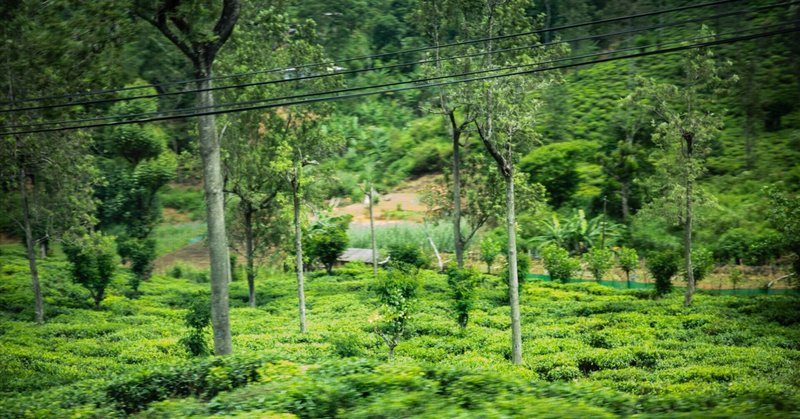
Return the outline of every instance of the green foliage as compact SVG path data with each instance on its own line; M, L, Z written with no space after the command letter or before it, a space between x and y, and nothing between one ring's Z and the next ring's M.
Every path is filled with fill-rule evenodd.
M95 307L99 308L101 303L105 296L106 289L112 279L118 262L115 256L114 239L99 232L90 232L64 246L64 252L71 265L71 273L73 281L79 284L88 290L94 301Z
M423 254L418 246L411 244L397 244L389 247L388 256L389 254L389 265L406 270L410 268L419 269L428 265L429 261Z
M312 228L309 233L304 236L304 248L312 260L319 260L325 267L329 275L332 274L332 269L334 264L346 249L348 244L348 240L347 231L349 223L349 219L343 222L337 222L334 220L326 224L317 225Z
M139 286L142 279L149 278L154 266L156 241L151 238L140 239L132 237L128 237L117 241L118 252L122 259L123 263L130 261L131 265L131 271L134 275L130 278L130 285L134 294L138 293Z
M544 246L541 251L541 254L544 266L552 280L563 282L571 278L580 267L580 261L576 258L570 257L568 251L552 243Z
M395 348L406 333L408 324L414 310L413 300L416 296L421 284L416 274L400 269L390 269L380 274L374 288L381 304L378 314L369 320L374 324L374 329L388 347L388 359L393 359Z
M527 276L530 271L531 263L532 265L531 259L526 253L518 251L517 256L517 263L518 281L521 287L527 280ZM507 263L503 270L501 271L500 276L503 282L507 285L509 284L509 268Z
M786 252L792 254L792 267L794 272L795 280L800 282L800 196L793 196L784 192L773 189L768 191L771 203L770 217L770 221L782 236L783 245Z
M621 247L617 252L618 262L620 267L626 274L626 280L630 281L630 273L638 269L639 265L639 258L636 249L624 247Z
M695 281L700 281L706 277L714 269L715 265L712 252L710 250L703 248L693 248L691 257L692 259L692 268Z
M668 294L672 289L672 277L678 273L679 267L679 257L674 251L662 251L650 255L646 260L647 267L655 279L656 287L656 294L662 296Z
M587 252L587 253L583 255L583 259L596 281L602 280L604 276L614 265L614 253L609 249L602 249L598 247L594 247Z
M487 273L491 274L491 266L498 255L502 254L502 241L491 235L485 235L480 242L480 258L487 266Z
M549 244L553 244L566 249L573 254L581 254L593 247L599 245L603 237L603 227L605 223L605 245L613 245L619 239L624 231L624 226L613 221L606 219L601 215L587 221L584 210L577 210L572 217L563 219L554 212L550 218L538 222L536 228L536 236L530 239L531 243L540 249Z
M569 141L549 144L537 148L520 160L520 170L529 174L531 182L537 182L543 185L547 191L550 204L557 209L567 202L577 190L581 181L581 177L577 170L577 163L591 160L598 148L596 143L585 141Z
M460 269L454 264L449 264L446 270L447 281L451 297L453 301L453 309L456 315L458 323L461 328L466 328L468 323L470 310L474 307L476 294L476 290L480 277L480 273L473 269L468 268Z
M207 336L207 330L210 325L211 315L211 310L209 296L205 293L197 293L194 296L184 318L185 325L190 329L188 334L179 340L179 345L183 346L191 356L204 356L210 354Z

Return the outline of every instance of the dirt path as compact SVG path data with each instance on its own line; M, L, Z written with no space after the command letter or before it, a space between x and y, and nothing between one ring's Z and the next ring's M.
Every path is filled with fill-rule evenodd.
M164 272L179 261L193 266L200 269L206 269L210 267L208 250L203 240L186 246L156 259L154 263L156 272Z

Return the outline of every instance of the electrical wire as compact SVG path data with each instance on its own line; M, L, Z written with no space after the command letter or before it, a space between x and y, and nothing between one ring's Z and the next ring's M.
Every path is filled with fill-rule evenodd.
M440 48L446 48L517 37L607 23L652 16L720 5L743 0L718 0L710 2L683 6L603 19L529 31L512 34L461 41L438 45L413 48L384 53L359 56L330 61L324 61L243 73L205 78L198 78L125 87L113 89L98 90L89 92L78 92L58 95L54 95L0 102L0 105L5 106L30 102L107 94L140 89L160 87L193 83L204 80L219 80L286 71L296 69L340 64L355 61L366 60L425 51Z
M181 91L158 93L127 97L120 97L78 102L74 102L6 109L0 109L0 113L20 112L78 106L84 106L113 103L126 101L157 98L178 95L192 94L207 91L215 91L276 84L355 74L374 71L394 69L440 61L444 61L481 56L486 56L486 52L473 53L399 63L389 65L348 70L283 79L271 80L212 87L203 89L189 89ZM622 35L672 27L727 17L749 14L771 9L800 3L796 0L742 10L730 11L706 16L644 27L582 37L539 44L533 44L509 48L493 50L490 54L496 54L536 48L541 48L549 46Z
M552 67L518 71L514 72L434 83L350 94L259 105L255 106L200 112L189 115L176 115L159 117L142 120L121 121L104 123L21 131L7 132L0 133L0 136L48 132L113 126L170 120L210 115L216 115L280 107L347 99L382 94L444 86L461 83L490 80L494 79L576 67L614 61L655 55L675 53L691 49L708 47L746 41L760 38L792 33L800 31L800 27L794 26L790 28L730 38L679 46L671 48L648 51L614 57L608 57L584 62L570 63Z
M292 100L324 95L346 93L364 90L390 87L413 83L429 82L458 77L464 77L542 65L587 58L666 45L680 44L684 42L705 39L704 35L679 41L663 42L659 44L620 48L610 51L602 51L575 56L563 57L551 60L527 64L520 64L474 71L456 74L452 74L372 85L349 87L318 92L305 93L278 97L265 98L206 106L178 109L165 112L153 112L119 115L113 115L64 121L54 121L32 124L23 124L12 126L7 126L6 129L15 128L23 128L27 130L37 127L75 123L83 123L128 118L138 118L156 116L167 116L171 113L177 116L184 114L191 117L193 112L217 109L234 106L252 105L269 102ZM793 22L785 22L778 24L764 25L719 34L716 36L727 36L760 30L782 27Z

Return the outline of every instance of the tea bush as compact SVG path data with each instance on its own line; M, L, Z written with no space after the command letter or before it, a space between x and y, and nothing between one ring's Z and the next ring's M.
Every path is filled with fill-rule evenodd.
M234 356L191 359L177 342L188 333L183 321L197 293L207 292L207 285L187 279L183 269L179 278L157 274L141 285L139 299L124 298L125 282L118 277L109 286L102 308L96 311L86 300L86 292L63 275L69 265L57 257L41 261L47 320L43 326L33 326L29 282L22 252L4 250L0 272L0 417L118 417L134 413L140 417L264 416L271 417L341 417L455 416L464 417L792 417L800 414L800 299L793 296L738 297L697 294L693 307L685 308L677 292L653 301L633 290L620 291L593 283L563 284L530 280L520 292L524 365L510 364L510 323L507 291L498 277L477 280L468 328L458 328L446 276L423 269L416 275L382 279L396 291L379 293L386 298L400 294L414 295L413 315L390 363L386 359L386 348L370 320L380 302L370 266L351 265L307 282L308 333L300 334L297 323L295 279L290 275L262 276L256 282L260 305L255 309L246 305L247 285L241 281L230 284Z

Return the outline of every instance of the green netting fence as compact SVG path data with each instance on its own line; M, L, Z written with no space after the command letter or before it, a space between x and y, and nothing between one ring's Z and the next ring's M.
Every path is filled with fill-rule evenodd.
M785 289L765 288L716 289L698 289L699 293L715 295L734 295L743 296L766 295L796 295L800 296L800 290L794 289ZM617 289L654 289L654 283L648 283L631 281L629 282L623 281L601 280L600 281L583 279L567 279L564 283L595 283ZM551 278L547 275L541 274L527 274L528 280L535 280L547 282L552 282Z

